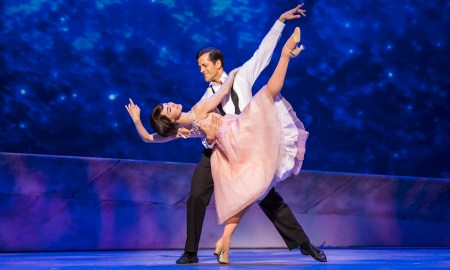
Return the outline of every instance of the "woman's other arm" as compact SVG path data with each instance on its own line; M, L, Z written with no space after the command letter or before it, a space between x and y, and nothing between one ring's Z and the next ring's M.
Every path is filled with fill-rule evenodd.
M140 108L135 104L134 103L130 97L129 101L131 102L127 105L125 105L125 107L133 121L135 125L137 131L142 140L147 143L162 143L170 141L178 138L178 136L173 136L163 137L156 133L150 134L147 131L143 125L140 118Z

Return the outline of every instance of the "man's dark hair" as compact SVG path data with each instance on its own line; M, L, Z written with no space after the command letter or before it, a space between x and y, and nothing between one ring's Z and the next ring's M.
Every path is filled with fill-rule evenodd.
M159 103L161 104L156 105L152 112L150 118L150 123L154 131L156 132L163 137L167 137L171 135L175 135L177 134L177 130L176 125L171 122L169 118L163 115L161 115L161 113L163 109L163 104Z
M222 68L224 68L224 59L223 55L221 51L215 48L212 47L201 49L197 52L196 57L197 61L199 57L206 53L209 53L209 60L215 64L218 61L216 60L220 60L222 64Z

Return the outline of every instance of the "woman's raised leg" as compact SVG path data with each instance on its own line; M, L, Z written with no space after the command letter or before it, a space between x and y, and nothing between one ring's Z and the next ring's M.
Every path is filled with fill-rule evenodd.
M278 63L271 77L268 82L265 86L267 92L274 98L279 94L283 86L287 70L288 65L291 58L295 57L304 49L303 45L297 48L297 45L300 41L301 35L300 28L296 27L293 34L291 36L286 42L284 46Z

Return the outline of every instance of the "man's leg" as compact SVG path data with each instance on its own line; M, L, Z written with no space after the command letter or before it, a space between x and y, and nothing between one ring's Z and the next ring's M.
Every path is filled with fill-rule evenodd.
M303 255L310 255L315 259L322 262L326 262L326 257L323 251L314 246L309 240L309 239L287 204L284 202L282 197L272 188L263 200L259 204L259 205L269 219L270 219L290 250L300 247Z
M303 229L298 222L290 209L273 187L263 200L259 204L262 209L275 226L290 250L291 250L300 246L303 254L311 255L315 259L322 262L326 262L326 257L323 251L322 251L310 243L309 239ZM296 45L300 42L300 29L297 27L292 35L286 42L277 65L273 73L268 82L260 91L265 90L274 98L279 94L283 86L290 58L297 56L303 48Z
M290 209L289 207L283 200L279 193L278 194L273 187L266 196L259 204L261 208L274 225L282 237L286 244L290 251L291 250L298 247L305 242L310 241L308 237Z
M214 186L211 171L210 161L211 151L210 149L205 149L196 168L191 181L191 188L189 197L187 203L187 236L185 246L185 253L177 260L177 264L197 263L198 261L197 253L204 219L207 205L209 204L214 188Z

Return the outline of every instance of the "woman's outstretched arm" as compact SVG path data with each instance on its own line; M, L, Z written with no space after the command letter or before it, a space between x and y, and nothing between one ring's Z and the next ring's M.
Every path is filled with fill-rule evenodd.
M129 101L131 102L127 105L125 105L125 107L133 121L135 125L137 131L142 140L147 143L162 143L170 141L178 138L178 136L173 136L163 137L156 133L150 134L147 131L143 125L140 118L140 108L135 104L134 103L130 97Z
M142 140L147 143L163 143L171 141L178 138L178 136L173 136L163 137L157 133L149 134L145 128L140 120L137 122L135 122L135 126L138 133Z
M225 96L229 94L232 88L235 76L239 69L240 68L236 68L229 73L227 78L220 88L215 94L208 98L202 100L195 104L193 108L194 112L198 119L202 119L206 117L208 113L214 110L219 104Z

